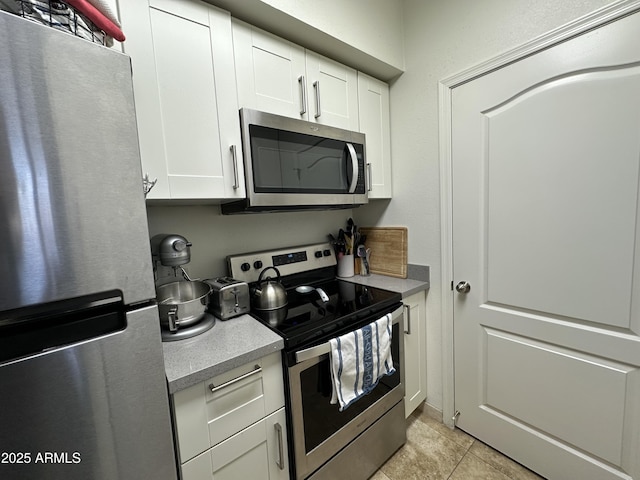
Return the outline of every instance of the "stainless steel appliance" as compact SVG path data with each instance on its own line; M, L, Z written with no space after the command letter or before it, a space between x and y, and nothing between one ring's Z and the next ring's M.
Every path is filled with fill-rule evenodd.
M262 311L272 311L281 309L287 306L287 291L281 283L281 276L279 270L275 267L271 266L262 270L257 280L251 290L252 309ZM276 273L276 278L274 279L264 273L271 271Z
M158 262L163 265L177 268L190 262L191 255L190 248L193 244L184 237L177 234L158 234L151 238L151 251L153 260Z
M403 345L403 312L400 294L336 279L336 257L329 243L229 256L227 260L232 277L255 283L262 268L273 266L278 268L282 274L281 280L287 291L287 305L277 311L252 311L253 315L284 337L283 361L285 376L290 462L293 479L331 479L340 478L367 479L406 441L404 412ZM330 404L331 391L328 340L369 324L388 313L393 314L392 352L395 374L382 378L374 390L340 412L337 405Z
M211 299L209 309L214 315L222 320L226 320L240 315L249 313L250 309L250 297L248 284L234 279L230 277L220 277L215 279L205 280L212 288Z
M172 341L190 338L206 331L213 327L215 323L215 318L207 312L211 290L211 286L207 283L200 281L179 281L162 284L156 288L156 295L162 329L162 341Z
M192 280L182 265L189 263L191 256L190 248L193 244L179 234L158 234L151 238L151 250L154 274L156 282L156 297L159 305L160 321L163 341L175 341L190 338L210 330L215 324L215 317L207 312L212 288L210 284L200 281ZM158 273L160 265L173 268L173 276L164 277L160 280Z
M240 112L247 195L246 200L222 205L222 214L229 214L247 212L310 209L351 208L368 202L367 164L365 154L365 134L243 108Z
M0 250L0 386L0 478L31 479L177 479L176 467L157 306L152 300L155 295L133 100L130 59L122 54L0 10L0 223L3 227L3 246Z

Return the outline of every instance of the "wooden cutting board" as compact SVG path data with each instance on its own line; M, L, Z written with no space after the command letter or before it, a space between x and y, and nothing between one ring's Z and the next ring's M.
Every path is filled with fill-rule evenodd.
M370 269L371 273L386 275L401 278L407 278L407 251L408 231L407 227L362 227L360 230L361 234L366 236L365 246L371 249L370 260Z

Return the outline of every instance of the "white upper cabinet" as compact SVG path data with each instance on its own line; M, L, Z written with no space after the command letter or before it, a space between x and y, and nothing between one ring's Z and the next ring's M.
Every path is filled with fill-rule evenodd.
M200 2L187 0L120 1L120 10L123 26L127 33L124 49L132 58L134 88L143 171L152 180L157 178L157 183L148 195L147 199L202 199L207 200L243 198L245 194L231 28L231 19L228 13Z
M355 131L359 131L357 71L313 52L306 50L306 74L308 98L309 120L324 124Z
M240 106L294 118L307 119L306 113L307 107L303 98L306 87L305 81L305 52L304 48L257 29L249 25L233 19L233 38L238 90L238 102Z
M391 168L390 121L389 85L358 71L358 88L360 131L366 135L367 184L369 189L369 198L392 198Z
M239 106L351 130L359 131L357 71L351 68L312 52L281 38L268 33L242 22L233 20L233 35Z

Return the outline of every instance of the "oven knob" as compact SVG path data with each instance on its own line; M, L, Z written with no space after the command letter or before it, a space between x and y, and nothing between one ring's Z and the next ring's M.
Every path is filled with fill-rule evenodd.
M259 260L253 263L254 268L257 269L261 269L263 266L263 262Z
M316 251L314 254L315 257L317 258L321 258L322 256L322 252L320 251Z
M241 268L242 271L245 272L249 271L251 267L249 263L245 262L246 263L242 263L240 268Z
M323 252L323 256L325 256L326 257L331 255L331 251L329 249L325 249Z

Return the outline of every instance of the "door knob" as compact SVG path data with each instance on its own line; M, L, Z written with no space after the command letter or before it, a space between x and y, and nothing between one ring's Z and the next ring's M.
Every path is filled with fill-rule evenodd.
M455 287L457 292L465 294L469 292L471 288L471 287L469 283L465 281L461 281Z

